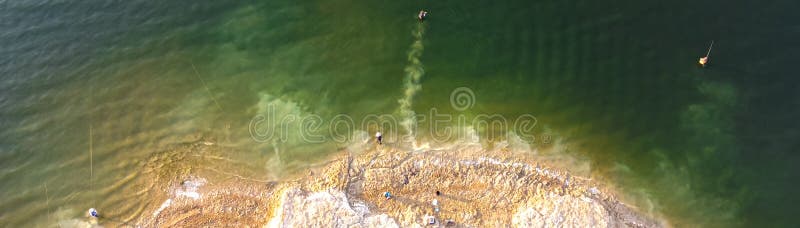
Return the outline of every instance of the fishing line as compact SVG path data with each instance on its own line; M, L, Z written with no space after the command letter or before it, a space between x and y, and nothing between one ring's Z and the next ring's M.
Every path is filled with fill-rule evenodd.
M196 77L199 79L211 98L222 113L223 111L224 113L223 109L217 100L214 96L210 89L207 85L205 81L200 77L199 73L196 68L192 61L190 61L190 63L194 72Z
M45 193L46 199L46 206L48 214L48 218L52 221L52 213L50 209L49 202L49 196L48 191L47 184L45 181L44 186Z
M714 40L712 40L711 45L709 47L706 57L709 57L710 55L710 53L714 43Z
M89 135L89 145L90 165L90 191L94 191L93 167L93 127L91 123L90 122ZM93 200L92 204L93 208L96 208L96 198L92 196Z

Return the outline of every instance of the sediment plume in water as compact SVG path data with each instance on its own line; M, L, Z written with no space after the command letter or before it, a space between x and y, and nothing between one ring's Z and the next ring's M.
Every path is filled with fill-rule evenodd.
M208 181L201 174L188 172L155 172L160 173L175 173L175 177L154 179L170 182L153 184L159 186L171 186L169 190L142 200L152 201L134 222L143 227L202 227L206 226L265 227L416 227L428 225L432 218L435 225L461 227L491 227L502 226L525 227L660 227L666 224L639 213L617 200L612 193L590 181L517 156L513 149L506 147L488 150L478 145L463 145L451 148L416 151L397 145L372 146L368 145L358 150L346 149L336 157L292 180L269 182L239 177ZM387 200L382 194L388 190L393 197ZM438 202L438 212L432 203L435 198Z
M401 125L406 132L407 138L403 141L409 141L414 142L416 119L416 115L412 108L413 106L413 100L416 95L421 89L420 81L424 74L423 64L421 63L420 58L424 50L423 39L425 28L424 23L418 23L414 30L412 32L414 39L407 56L408 64L405 68L404 89L404 96L398 101L400 106L399 111L401 115Z

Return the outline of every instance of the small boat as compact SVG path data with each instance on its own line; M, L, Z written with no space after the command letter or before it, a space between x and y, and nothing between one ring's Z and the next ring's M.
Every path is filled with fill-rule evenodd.
M424 10L421 10L418 15L418 20L421 22L425 21L424 20L427 16L428 12Z

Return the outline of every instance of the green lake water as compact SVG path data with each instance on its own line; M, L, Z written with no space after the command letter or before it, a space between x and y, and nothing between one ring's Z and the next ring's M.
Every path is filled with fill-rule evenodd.
M218 165L222 169L277 181L339 152L344 145L330 141L314 143L298 139L298 128L286 127L288 140L259 139L252 134L254 118L274 111L275 115L317 116L328 121L343 113L358 122L372 115L388 114L403 119L405 110L424 115L432 111L471 119L482 114L496 114L512 120L524 115L536 117L535 138L522 138L531 144L531 155L576 165L563 167L618 189L622 199L648 214L660 215L676 227L787 227L796 225L798 173L795 163L800 162L800 84L794 64L800 57L800 1L680 1L658 2L628 1L349 1L345 0L220 2L216 1L0 1L0 227L54 226L60 221L81 217L86 208L95 207L116 220L129 221L142 216L141 208L158 206L139 195L149 187L135 184L152 168L141 165L156 154L170 154L196 142L214 142L238 166ZM461 110L451 105L451 92L464 87L473 93L473 105ZM711 40L715 41L709 68L699 68L695 61L705 53ZM431 120L419 118L418 141L430 141L433 137L425 126ZM431 12L422 25L414 17L421 8ZM476 128L483 139L491 140L489 129ZM409 109L403 110L399 101L410 101ZM356 127L373 134L372 127ZM401 128L387 139L404 133ZM504 140L504 131L495 138Z

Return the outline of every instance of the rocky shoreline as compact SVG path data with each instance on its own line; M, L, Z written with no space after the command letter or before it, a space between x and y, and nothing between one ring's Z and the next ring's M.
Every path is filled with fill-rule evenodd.
M390 146L368 147L360 149L347 149L338 157L294 180L282 182L263 182L241 178L233 178L223 182L208 184L196 175L177 177L180 181L170 193L160 197L162 204L149 206L142 214L139 224L146 227L199 226L256 227L405 227L435 226L472 227L655 227L669 226L655 219L637 212L591 182L514 155L507 147L487 150L478 145L467 145L443 150L415 150ZM388 190L393 195L389 200L383 196ZM437 206L432 203L435 198Z

